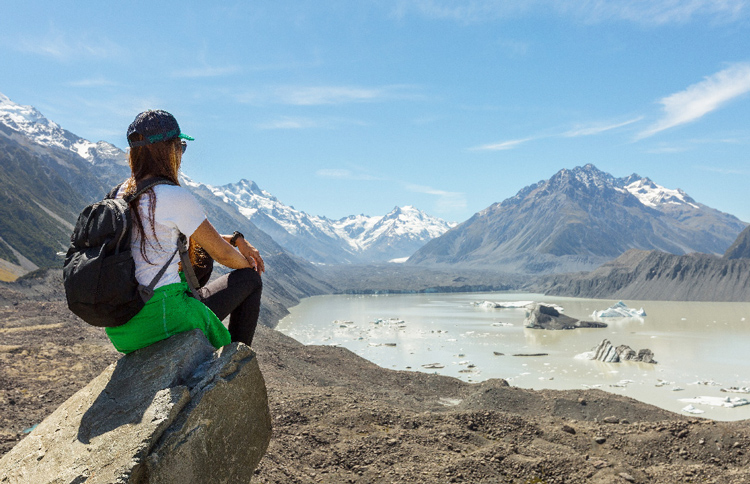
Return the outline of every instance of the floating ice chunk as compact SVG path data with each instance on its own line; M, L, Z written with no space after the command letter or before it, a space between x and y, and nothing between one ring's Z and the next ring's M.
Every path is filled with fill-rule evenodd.
M692 403L730 408L747 405L750 403L747 399L739 397L722 397L701 396L693 398L680 399L681 402Z
M497 323L492 323L492 326L497 327L510 327L514 325L511 323L499 322L495 322Z
M592 360L595 358L596 352L594 351L588 351L574 356L575 359Z
M703 410L698 409L692 405L690 404L683 408L682 411L685 412L693 414L701 414L706 412Z
M621 300L619 302L607 309L593 312L592 315L593 318L638 318L645 317L646 314L643 308L637 310L627 307Z
M712 380L699 380L690 384L695 385L715 386L720 386L721 384L716 382Z
M534 304L534 301L501 301L497 302L489 301L476 301L471 304L476 307L486 308L493 309L525 309L530 305ZM563 309L560 307L555 305L551 305L557 309L561 311Z
M684 389L680 387L676 387L672 388L672 391L683 391Z
M738 393L750 393L750 387L729 387L727 388L722 388L719 390L723 392Z
M432 363L430 364L426 364L422 365L423 368L430 369L437 369L444 368L445 366L439 363Z

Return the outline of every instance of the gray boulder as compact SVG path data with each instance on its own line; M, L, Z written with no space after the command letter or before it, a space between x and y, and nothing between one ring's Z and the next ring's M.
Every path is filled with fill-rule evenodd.
M90 484L222 483L248 482L268 447L271 434L271 422L265 385L253 350L241 343L234 343L216 352L199 330L178 335L123 357L63 404L0 460L0 484L59 484L82 483Z
M532 329L561 330L584 328L602 328L607 327L606 323L583 321L562 314L553 307L538 303L534 303L526 312L526 318L524 322L524 327Z

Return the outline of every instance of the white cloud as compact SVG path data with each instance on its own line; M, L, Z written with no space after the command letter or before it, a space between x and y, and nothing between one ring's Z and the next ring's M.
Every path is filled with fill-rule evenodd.
M240 71L239 66L225 66L221 67L204 65L198 67L176 71L172 75L177 78L199 78L222 77L236 73Z
M643 117L638 117L633 119L622 122L611 124L605 124L601 123L577 127L563 134L564 137L574 137L595 135L604 132L620 128L637 122L643 119Z
M413 12L431 18L452 20L464 23L481 22L501 18L518 17L530 11L556 12L562 15L569 15L587 22L597 23L616 20L621 20L644 24L652 24L684 23L698 19L729 21L738 20L748 9L748 0L515 0L511 1L495 0L402 0L396 3L394 14L398 17L403 17Z
M274 130L275 129L300 129L321 128L325 128L330 126L328 122L306 118L299 118L286 117L263 123L256 125L257 128L262 129Z
M521 144L534 139L533 137L526 138L506 141L498 143L484 145L473 148L471 148L472 150L485 151L495 151L508 150L512 149Z
M53 58L59 61L67 61L88 58L104 59L122 57L124 49L108 39L104 38L92 38L87 35L82 35L73 39L67 34L53 29L44 36L23 39L19 39L15 45L17 49L24 53L35 54Z
M750 63L737 63L697 83L690 86L686 89L663 98L658 102L663 105L664 116L650 127L639 134L637 139L648 137L664 130L694 121L719 108L733 99L750 91Z
M416 86L404 85L391 85L376 87L344 86L282 86L261 88L232 94L238 102L246 104L261 105L271 103L300 106L341 105L339 104L380 102L393 99L420 99L421 95L415 92Z
M96 78L81 79L83 80L69 82L69 85L73 87L82 87L86 88L97 87L107 87L120 85L112 80L107 79L103 77L94 77Z
M436 196L437 198L436 206L439 212L448 212L467 209L467 202L464 194L460 192L451 192L437 189L427 186L408 183L403 183L405 189L413 192Z
M713 19L721 21L732 21L737 19L745 12L747 5L747 0L579 0L568 0L557 3L562 11L567 10L584 19L591 22L601 22L611 20L623 20L637 23L657 25L676 23L685 23L699 19Z
M316 175L321 178L349 180L383 180L360 169L354 171L350 169L320 169L316 171Z
M307 106L316 105L339 104L358 102L371 102L391 98L398 98L406 96L405 90L408 86L359 87L354 86L310 86L306 87L283 87L277 88L275 93L278 100L285 104Z
M725 175L741 175L745 176L750 175L750 170L743 170L710 166L701 165L696 167L697 168L703 171L713 172Z

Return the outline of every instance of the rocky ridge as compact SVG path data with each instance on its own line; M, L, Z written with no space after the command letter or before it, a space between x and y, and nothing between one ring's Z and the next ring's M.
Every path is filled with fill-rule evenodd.
M632 250L588 273L550 275L531 285L527 289L541 291L546 294L575 297L641 300L709 301L750 301L750 259L726 259L715 255L701 254L675 255L657 251L646 251Z

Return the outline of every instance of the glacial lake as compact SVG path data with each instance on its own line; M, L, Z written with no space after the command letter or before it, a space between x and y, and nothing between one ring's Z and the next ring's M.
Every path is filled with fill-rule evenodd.
M342 346L384 368L435 373L455 377L468 382L478 382L492 378L504 378L513 386L537 389L577 389L594 388L631 397L683 415L691 415L685 408L689 406L700 413L694 415L717 420L740 420L750 418L750 405L729 408L717 405L723 399L750 399L750 394L725 392L721 389L750 387L750 303L667 302L663 301L623 301L630 308L646 310L643 318L600 319L608 324L608 328L555 331L524 329L525 309L492 309L473 305L478 301L534 301L560 305L568 316L593 321L592 312L613 306L618 301L555 297L524 293L461 293L456 294L356 295L319 296L303 299L278 325L277 329L304 344ZM633 363L605 363L575 357L595 348L604 339L610 340L614 346L625 344L637 351L644 348L652 350L657 364ZM513 354L541 354L545 356L513 356ZM682 399L701 399L690 403Z

